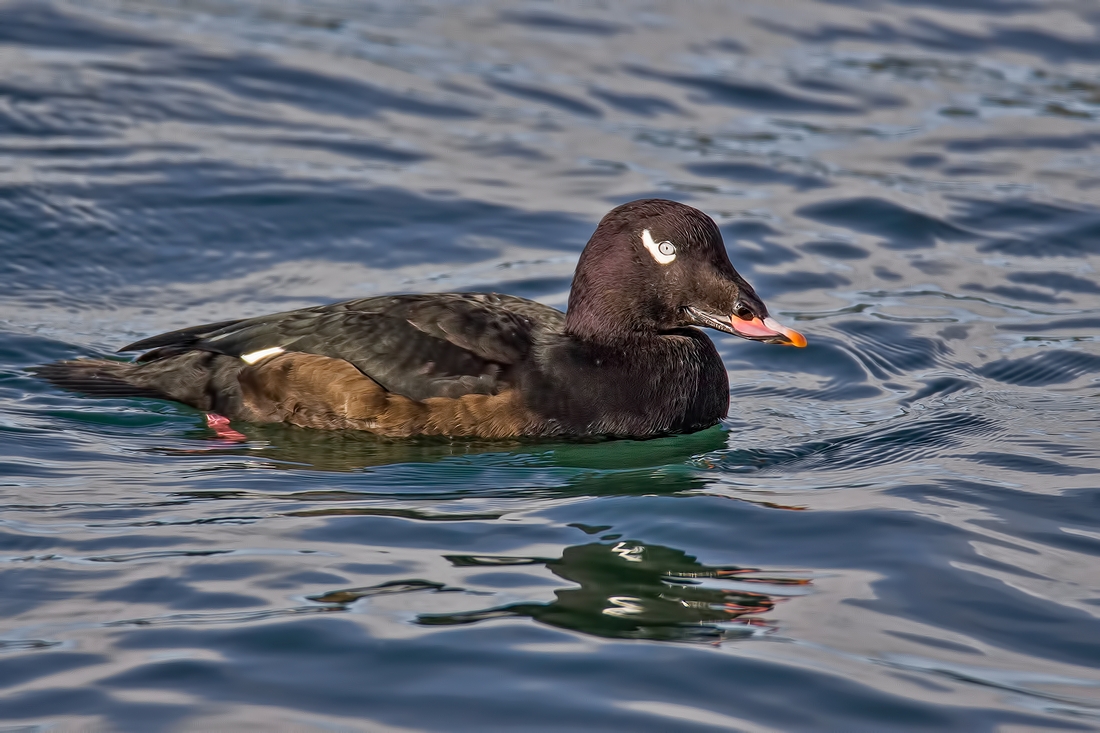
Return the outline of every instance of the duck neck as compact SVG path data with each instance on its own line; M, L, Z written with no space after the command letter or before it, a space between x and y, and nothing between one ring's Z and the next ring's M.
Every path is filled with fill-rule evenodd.
M583 287L583 280L575 281L570 296L566 317L565 330L567 335L584 341L613 346L619 344L631 344L654 339L660 335L655 317L620 287L604 285L600 287Z
M572 338L582 341L614 349L631 347L637 344L658 338L660 334L655 329L643 328L632 328L628 325L622 325L618 319L612 319L610 325L606 317L571 316L571 311L566 320L565 333Z

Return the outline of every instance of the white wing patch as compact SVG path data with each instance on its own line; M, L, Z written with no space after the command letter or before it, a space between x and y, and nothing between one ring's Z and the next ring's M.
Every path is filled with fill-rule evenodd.
M286 351L281 347L272 347L241 355L240 359L247 363L253 365L264 359Z
M642 233L642 243L655 261L662 265L667 265L674 261L676 257L676 251L675 247L671 242L665 241L658 243L654 241L649 230L645 229Z

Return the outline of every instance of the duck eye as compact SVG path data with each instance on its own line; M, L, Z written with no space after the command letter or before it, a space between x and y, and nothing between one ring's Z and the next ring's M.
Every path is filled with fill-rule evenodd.
M676 256L676 248L672 243L666 240L659 243L655 242L649 229L642 230L642 244L656 262L661 265L667 265L674 261Z

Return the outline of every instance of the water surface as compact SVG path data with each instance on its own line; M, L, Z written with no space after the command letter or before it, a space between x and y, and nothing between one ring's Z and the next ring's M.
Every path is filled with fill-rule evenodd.
M1100 14L1092 0L770 0L766 2L343 2L339 0L34 0L0 5L0 642L0 719L19 730L782 731L1072 731L1100 729L1100 389ZM393 291L501 290L564 308L574 262L595 224L611 206L649 195L698 205L720 222L733 261L779 317L808 335L808 349L782 349L713 334L730 372L732 411L721 427L686 437L595 445L397 441L242 425L246 443L221 442L192 409L153 400L99 400L58 392L25 370L56 358L103 357L124 343L183 326Z

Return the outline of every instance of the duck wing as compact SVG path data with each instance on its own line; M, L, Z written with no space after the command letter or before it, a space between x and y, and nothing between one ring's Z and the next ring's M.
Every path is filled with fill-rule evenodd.
M550 307L516 296L473 293L379 296L246 319L221 322L182 329L129 344L119 351L150 350L137 360L144 363L191 351L205 351L233 356L252 364L283 352L315 354L349 362L388 391L416 400L432 397L458 397L468 394L498 394L509 382L511 367L526 358L539 331L558 331L564 326L564 314Z

